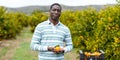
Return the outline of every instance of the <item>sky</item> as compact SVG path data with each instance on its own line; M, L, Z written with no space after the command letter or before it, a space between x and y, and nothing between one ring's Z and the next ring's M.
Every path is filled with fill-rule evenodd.
M70 6L78 6L91 5L97 5L110 4L116 4L117 3L116 0L0 0L0 6L13 7L20 7L34 5L50 5L54 3L58 3Z

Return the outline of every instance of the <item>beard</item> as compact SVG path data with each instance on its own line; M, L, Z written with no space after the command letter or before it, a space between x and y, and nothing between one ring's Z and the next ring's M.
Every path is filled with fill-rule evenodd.
M57 21L58 21L59 17L51 17L52 20Z
M61 15L51 15L51 19L55 21L58 21L60 16Z

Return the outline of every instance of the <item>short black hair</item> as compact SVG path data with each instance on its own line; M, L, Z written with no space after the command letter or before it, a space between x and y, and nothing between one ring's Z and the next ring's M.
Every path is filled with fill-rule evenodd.
M62 6L58 3L53 3L50 7L51 10L54 5L58 5L62 11Z

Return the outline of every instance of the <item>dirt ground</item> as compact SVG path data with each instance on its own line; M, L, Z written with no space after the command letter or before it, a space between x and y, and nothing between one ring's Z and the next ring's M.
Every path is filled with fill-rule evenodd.
M1 42L0 49L1 47L0 52L2 52L1 49L5 47L9 49L8 50L7 52L3 57L2 55L1 60L11 60L11 59L14 55L15 49L16 51L17 47L18 49L21 42L22 41L18 39L16 40L12 41L14 40L2 40Z

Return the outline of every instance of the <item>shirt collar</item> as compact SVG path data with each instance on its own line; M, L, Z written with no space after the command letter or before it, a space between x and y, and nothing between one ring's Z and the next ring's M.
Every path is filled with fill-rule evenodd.
M49 18L47 21L49 25L53 23L51 22L50 22ZM61 24L60 20L57 25L59 26Z

